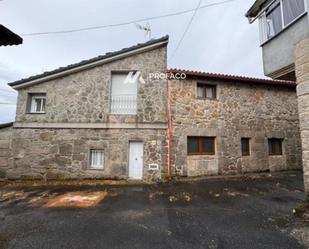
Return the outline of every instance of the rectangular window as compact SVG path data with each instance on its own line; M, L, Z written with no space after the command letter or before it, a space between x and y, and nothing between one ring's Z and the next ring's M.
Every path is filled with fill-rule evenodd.
M90 152L90 169L103 169L104 167L104 151L102 150L95 149L91 149Z
M250 138L241 138L241 142L242 156L249 156L250 154Z
M30 93L28 96L28 101L27 112L30 113L45 113L46 105L46 93Z
M203 98L216 99L216 85L212 85L199 83L197 85L197 97L199 98Z
M305 12L305 4L304 0L282 0L282 7L283 11L284 23L285 26L289 24L299 16Z
M282 18L280 2L281 1L277 0L266 10L266 18L267 30L266 28L267 34L267 38L269 39L273 37L280 32L283 28L282 22Z
M215 155L215 137L188 137L187 139L187 143L188 155Z
M283 154L282 147L282 139L272 138L270 139L268 139L269 155L281 155Z
M132 74L126 73L113 73L111 81L112 81L111 92L111 114L137 114L137 95L138 77L132 77L128 77Z
M275 36L303 14L306 12L305 0L275 0L264 12L259 18L259 23L260 37L261 43L263 43Z

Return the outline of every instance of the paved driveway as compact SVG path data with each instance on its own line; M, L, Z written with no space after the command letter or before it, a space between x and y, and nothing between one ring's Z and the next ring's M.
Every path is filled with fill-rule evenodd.
M87 186L49 187L2 187L0 193L0 248L66 248L82 249L91 248L178 248L228 248L239 249L243 248L254 249L289 249L306 248L290 235L295 225L295 219L292 212L293 208L301 204L304 199L303 186L301 174L295 173L288 173L273 177L207 180L169 184L145 186L131 186L111 187L101 186L91 187Z

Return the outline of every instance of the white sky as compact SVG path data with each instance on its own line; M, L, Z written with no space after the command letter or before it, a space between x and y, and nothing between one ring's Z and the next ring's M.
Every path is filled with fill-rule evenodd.
M255 0L236 0L226 4L198 10L191 26L175 56L168 63L169 68L178 68L259 77L263 77L261 50L259 44L257 23L250 25L244 15ZM16 95L6 84L13 81L93 57L146 41L144 33L132 25L75 33L39 36L24 36L24 44L17 46L0 46L0 103L9 102L13 104L0 104L0 122L14 121L15 111ZM69 1L57 0L26 0L0 0L0 23L18 34L46 31L54 31L117 23L196 8L198 0L102 0L74 0ZM170 38L168 49L169 55L173 52L185 29L193 13L191 12L186 14L150 21L153 39L169 34ZM203 0L201 5L222 1L223 0Z

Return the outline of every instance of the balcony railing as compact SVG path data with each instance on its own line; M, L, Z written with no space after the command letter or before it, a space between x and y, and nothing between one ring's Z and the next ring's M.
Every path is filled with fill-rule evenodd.
M114 114L136 114L137 110L137 96L135 95L112 95L111 98L111 113Z

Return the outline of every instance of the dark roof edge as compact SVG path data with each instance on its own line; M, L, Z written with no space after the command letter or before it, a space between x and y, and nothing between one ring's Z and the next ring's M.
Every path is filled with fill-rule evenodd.
M22 37L21 37L6 27L4 25L0 24L0 31L2 38L1 36L0 42L0 46L9 46L22 44L23 40Z
M255 18L261 10L261 6L268 0L256 0L254 3L246 13L245 16L248 18Z
M203 78L220 80L225 81L232 81L236 82L253 83L264 84L282 86L287 87L291 87L295 88L297 84L295 82L291 81L278 80L266 79L256 78L243 76L231 75L212 73L204 72L187 70L175 69L168 69L167 72L172 73L184 73L188 76L195 77L199 77Z
M0 124L0 129L9 127L13 126L13 122L8 122L10 123L4 123Z
M151 46L155 46L153 47L157 49L156 45L161 46L166 45L168 42L169 36L167 35L157 39L153 39L144 43L142 43L126 48L113 52L105 53L107 54L99 56L86 60L84 60L78 63L73 64L40 74L23 79L13 82L7 84L12 87L17 89L22 88L25 83L27 86L33 81L38 81L32 84L41 83L45 78L50 77L60 77L68 71L71 70L77 69L81 67L89 65L89 67L93 67L98 65L94 63L99 63L104 60L112 60L114 57L123 55L127 57L126 53L134 52L135 50L146 49ZM93 66L90 64L94 64Z

